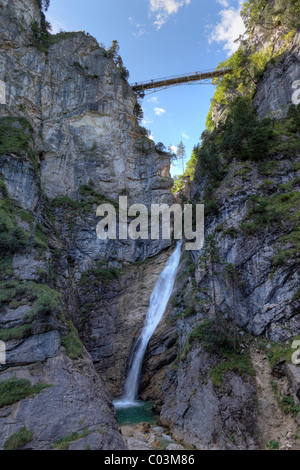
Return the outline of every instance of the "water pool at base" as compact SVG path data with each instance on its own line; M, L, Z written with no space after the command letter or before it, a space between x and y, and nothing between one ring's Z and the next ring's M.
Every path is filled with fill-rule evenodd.
M131 406L122 407L116 406L116 413L118 424L121 426L134 426L141 423L148 423L151 425L155 425L159 417L154 413L152 409L154 402L136 402L136 404Z

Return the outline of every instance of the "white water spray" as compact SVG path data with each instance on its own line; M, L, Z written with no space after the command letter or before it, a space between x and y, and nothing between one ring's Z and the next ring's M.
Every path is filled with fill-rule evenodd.
M116 407L120 407L133 406L137 405L136 399L138 394L139 380L143 359L150 339L162 318L165 312L169 300L173 290L176 275L180 259L182 242L180 240L174 252L169 258L165 267L161 273L158 279L151 295L149 308L143 329L138 339L134 348L134 354L130 363L129 370L124 389L124 393L122 398L114 403Z

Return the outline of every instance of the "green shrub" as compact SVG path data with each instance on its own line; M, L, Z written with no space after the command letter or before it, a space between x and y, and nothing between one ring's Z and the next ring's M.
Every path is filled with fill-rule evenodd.
M5 223L1 217L0 213L0 254L14 254L25 246L27 242L27 238L26 234L22 228L18 227L13 227Z
M0 155L7 153L19 153L24 151L28 152L30 148L30 144L32 140L33 129L29 122L23 117L0 117Z
M299 4L298 0L275 0L270 2L263 0L248 0L248 2L244 3L242 13L243 18L248 28L249 32L254 25L261 25L265 31L269 32L269 34L279 26L289 29L297 29L300 27L299 8Z
M271 369L275 366L280 359L285 359L287 363L291 361L292 356L295 351L292 347L292 343L297 340L300 340L300 334L286 341L278 343L276 342L263 340L261 346L265 351L267 356L270 363ZM268 348L266 347L268 344Z
M62 310L61 298L60 293L46 285L33 282L26 282L24 283L16 281L0 282L0 305L9 304L13 301L16 305L21 304L32 304L32 307L27 316L32 319L40 315L48 315L58 313ZM11 334L18 334L18 329L13 329ZM5 335L5 331L9 332L11 330L1 330L1 334ZM20 328L20 334L22 331L20 326Z
M187 307L182 313L183 318L184 318L188 317L193 316L197 313L195 307L196 306L189 306L191 307Z
M4 341L5 342L13 340L19 340L27 338L31 335L31 326L27 324L11 329L8 328L6 329L0 329L0 340Z
M224 230L223 234L225 235L229 235L233 237L237 237L238 236L238 232L236 228L234 227L230 227L225 230Z
M240 226L245 235L250 235L271 226L280 226L284 223L286 228L289 225L291 229L290 235L282 237L282 241L293 238L297 247L299 244L299 240L297 241L298 230L297 225L299 221L299 213L298 209L300 201L300 194L296 191L290 191L292 192L281 194L276 194L272 196L268 196L262 197L258 195L251 196L248 200L249 211L243 220Z
M51 206L55 208L66 208L69 210L76 211L89 212L93 210L93 206L108 203L114 206L117 212L119 207L117 202L102 194L95 191L92 184L85 184L81 185L78 191L80 195L85 199L79 200L74 200L67 196L63 196L55 198L51 202Z
M38 394L44 389L49 387L49 385L42 383L32 386L29 380L23 379L12 378L4 381L0 381L0 408L13 404L28 397L33 397Z
M101 266L97 266L99 267L92 268L86 272L82 274L80 281L80 285L87 287L96 282L101 281L105 284L121 276L124 272L122 268L115 268L113 267L109 268L105 268Z
M68 322L69 333L68 335L63 337L61 341L62 346L66 348L66 355L72 359L76 359L79 358L83 356L84 349L82 343L79 338L78 333L75 327L72 322Z
M190 333L188 337L188 341L190 344L196 341L200 343L204 349L210 352L222 352L231 351L233 348L233 342L232 337L226 329L222 328L221 332L217 332L215 324L212 320L207 320L195 327L195 329Z
M33 434L32 432L27 430L24 426L21 430L11 436L5 441L4 445L4 449L7 450L16 450L24 448L27 444L33 440Z
M0 200L0 256L5 256L16 253L26 246L28 239L28 234L20 227L16 226L15 213L15 209L11 202L8 198L4 198L6 199Z
M266 448L270 450L278 450L279 448L279 442L274 440L270 440L266 445Z
M250 355L245 352L242 354L237 353L225 354L224 356L226 361L218 363L211 371L211 378L213 383L216 387L220 387L223 382L223 378L226 373L230 371L235 371L243 375L248 375L252 376L255 374L251 360Z
M52 289L48 288L48 290L46 285L44 292L39 292L37 298L31 311L32 315L34 316L45 315L43 314L49 315L55 312L60 310L60 303L61 299L60 294Z
M282 407L285 413L291 413L295 418L300 412L300 406L295 404L293 398L290 396L284 396L281 401Z
M93 431L89 431L86 427L79 435L77 432L74 432L70 435L64 438L59 439L59 440L54 443L54 448L56 448L60 450L69 450L69 447L71 443L83 438L87 437Z
M193 331L189 335L185 344L180 359L184 360L193 343L197 343L201 345L205 351L215 354L219 357L219 360L215 367L212 368L210 374L213 385L218 387L222 385L223 381L223 376L228 372L234 370L242 375L253 375L254 371L249 354L246 352L241 353L238 347L235 351L234 340L232 332L225 324L219 327L219 331L217 331L215 323L211 320L206 320L195 327Z
M251 101L245 98L237 98L229 109L229 114L225 123L223 139L220 148L221 150L229 153L231 157L236 157L242 160L252 160L257 161L265 158L269 151L273 134L269 121L265 120L260 121L256 118L255 111L251 105Z

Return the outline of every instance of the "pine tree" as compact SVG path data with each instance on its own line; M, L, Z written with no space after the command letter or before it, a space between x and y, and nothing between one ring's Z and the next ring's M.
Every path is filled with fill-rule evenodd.
M184 175L185 169L185 157L186 159L185 147L182 141L181 140L178 146L177 152L177 159L181 162L182 166L182 175Z
M107 53L109 58L113 58L111 59L117 60L118 55L120 48L119 44L117 40L113 40L112 43L111 47L108 49Z
M50 5L50 0L38 0L39 5L41 9L41 10L46 11L47 11Z

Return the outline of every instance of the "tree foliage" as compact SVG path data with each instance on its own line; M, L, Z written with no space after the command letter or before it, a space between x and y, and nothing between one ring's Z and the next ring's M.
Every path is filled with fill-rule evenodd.
M136 103L134 107L133 113L137 120L140 121L143 119L144 115L143 109L140 102L138 98L137 99Z
M255 25L260 25L263 29L271 31L278 27L282 26L288 29L298 29L300 26L300 5L299 0L250 0L243 5L242 16L244 21L249 30Z
M41 10L41 22L35 21L31 24L31 28L33 37L33 43L39 50L43 52L47 52L48 44L52 28L51 24L47 20L44 11L48 10L50 4L50 0L38 0L39 5Z
M119 44L117 40L112 40L112 44L108 50L106 52L106 56L109 58L113 59L116 65L120 72L121 76L122 79L127 80L129 77L129 72L124 65L121 57L119 54L120 48Z
M237 157L242 160L259 160L266 156L269 150L272 134L269 120L260 121L256 118L255 111L251 105L250 101L239 97L232 107L225 124L223 138L219 150L227 152L230 157Z
M38 0L39 5L41 9L41 10L46 11L47 11L50 5L50 0Z

